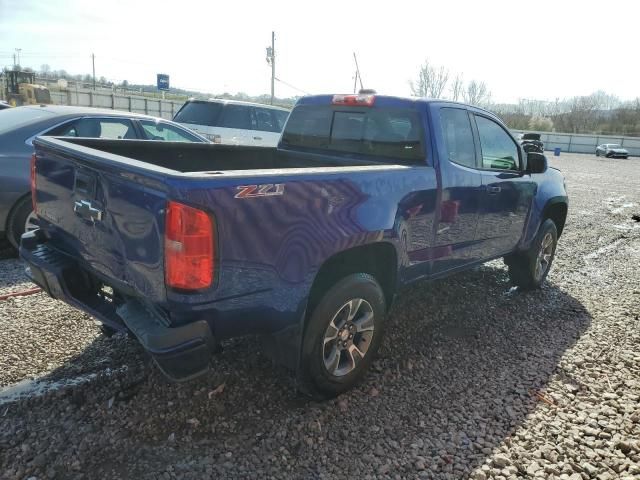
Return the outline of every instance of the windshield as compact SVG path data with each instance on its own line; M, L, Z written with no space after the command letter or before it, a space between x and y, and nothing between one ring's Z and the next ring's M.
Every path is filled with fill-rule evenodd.
M48 89L40 88L35 88L34 90L35 94L36 102L42 104L50 104L51 102L51 98L50 93Z
M613 148L611 149L617 148L615 149L620 148L621 148L621 145L617 144L610 144L609 143L608 148Z
M25 72L20 72L16 74L16 83L21 84L29 84L33 83L33 74L32 74Z
M0 111L0 134L16 129L25 125L44 118L50 117L53 113L42 108L38 107L34 108L30 107L17 107Z

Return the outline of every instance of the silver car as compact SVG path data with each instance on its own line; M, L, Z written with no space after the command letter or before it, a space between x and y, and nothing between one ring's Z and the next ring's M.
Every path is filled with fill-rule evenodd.
M596 156L604 156L608 158L622 158L627 159L629 154L627 150L623 148L618 144L602 144L596 147Z
M27 230L38 227L34 223L30 191L30 159L33 153L32 140L38 136L66 136L115 139L154 140L210 143L207 139L174 122L146 115L85 107L73 107L49 105L10 108L0 111L0 238L7 237L13 246L17 248L22 234Z

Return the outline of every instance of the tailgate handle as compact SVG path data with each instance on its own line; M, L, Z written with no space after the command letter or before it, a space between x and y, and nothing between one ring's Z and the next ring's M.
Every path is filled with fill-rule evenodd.
M84 200L74 201L74 212L79 216L88 220L91 220L92 222L101 221L103 214L102 210L93 207L91 202Z
M96 178L92 175L85 172L76 171L74 186L74 193L79 194L85 194L81 196L83 196L91 198L95 198L96 188Z

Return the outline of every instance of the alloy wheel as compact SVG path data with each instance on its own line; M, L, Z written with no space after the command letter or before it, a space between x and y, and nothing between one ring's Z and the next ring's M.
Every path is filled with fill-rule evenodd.
M37 217L35 213L36 212L31 211L29 215L27 217L25 222L24 229L25 232L30 232L40 227L37 223Z
M551 261L553 253L553 237L550 233L546 233L541 243L541 246L538 255L536 259L535 274L536 279L540 280L549 268Z
M339 377L346 375L353 371L364 358L373 339L375 325L373 309L369 302L361 298L356 298L350 300L343 305L332 318L325 332L323 343L323 357L325 368L329 374Z

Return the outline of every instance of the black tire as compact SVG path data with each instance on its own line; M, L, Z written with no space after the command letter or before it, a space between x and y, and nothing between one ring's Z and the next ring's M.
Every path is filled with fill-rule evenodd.
M100 324L100 329L103 335L109 338L111 337L120 331L113 328L104 324Z
M305 330L300 368L300 377L302 391L318 400L332 398L352 388L365 374L379 348L383 334L386 312L386 305L383 290L375 278L367 274L360 273L350 275L340 280L324 294L310 315ZM366 322L373 325L370 337L364 338L348 320L350 306L353 299L353 305L357 305L353 323L357 323L361 307L367 311L360 318L368 318L369 311L374 317ZM331 373L326 363L325 354L329 350L336 353L339 360L335 365L344 365L341 369L344 373ZM330 324L338 326L338 318L346 322L342 328L335 328L335 342L332 346L324 337L330 333ZM365 350L363 358L351 351L352 345ZM341 336L339 332L348 333L353 326L353 340ZM345 342L340 342L339 338L344 338ZM354 356L360 360L353 362ZM358 304L357 299L364 300ZM328 357L336 359L335 355ZM346 349L344 343L349 345Z
M20 244L21 235L25 232L25 224L29 216L32 212L32 204L30 196L26 196L17 202L14 206L9 216L7 226L7 238L14 248L18 249Z
M598 151L597 149L595 153L598 158L600 155L599 149Z
M555 254L558 239L556 224L550 219L546 219L541 225L537 234L528 251L511 255L505 259L508 269L510 279L513 284L523 290L533 290L541 287L545 280L551 267ZM541 258L543 250L547 252L543 255L550 255L546 263ZM551 237L550 252L547 249L547 235ZM537 267L540 260L541 267Z

